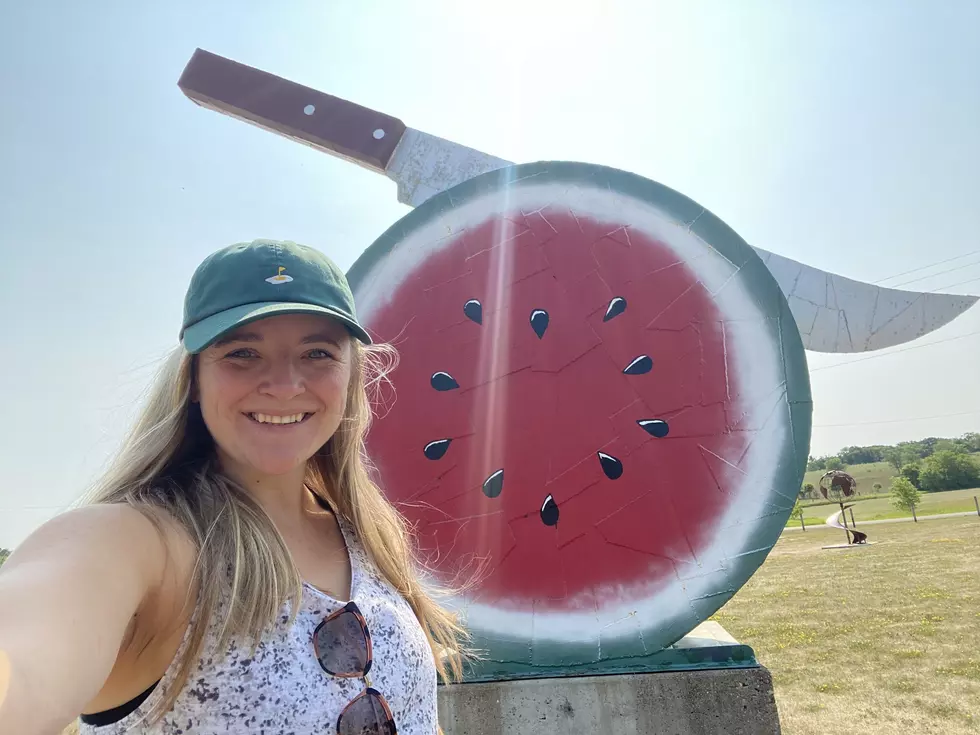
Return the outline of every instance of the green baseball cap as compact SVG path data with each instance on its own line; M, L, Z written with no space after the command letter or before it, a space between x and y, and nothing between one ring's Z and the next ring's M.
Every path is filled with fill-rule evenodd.
M197 354L231 330L253 321L275 315L301 313L324 315L343 323L355 337L365 344L371 344L371 338L356 319L353 295L343 272L327 257L315 249L288 241L256 240L251 242L234 244L211 254L199 265L192 277L184 302L184 314L180 337L186 351Z

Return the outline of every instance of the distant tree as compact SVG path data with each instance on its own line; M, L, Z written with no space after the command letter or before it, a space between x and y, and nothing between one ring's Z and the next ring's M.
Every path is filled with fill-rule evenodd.
M918 453L913 451L908 447L889 447L883 453L883 460L894 467L896 472L901 472L902 468L906 465L916 461L919 457Z
M812 483L806 483L802 486L801 493L801 497L808 499L814 499L817 497L815 487Z
M902 465L908 464L924 458L932 454L934 445L938 440L934 438L929 438L918 441L910 442L902 442L895 446L902 458Z
M851 446L840 450L837 455L845 465L864 464L882 461L885 447L877 446Z
M903 465L903 459L901 451L895 447L890 447L884 451L884 460L893 466L896 471L900 471Z
M843 470L846 464L837 456L832 456L826 458L825 466L827 470Z
M822 457L820 458L816 458L810 457L808 463L807 467L807 471L826 470L826 458Z
M980 433L976 432L969 432L960 437L959 441L965 448L969 452L980 452Z
M915 488L920 489L920 466L916 461L905 465L901 468L900 475L908 479Z
M897 476L892 479L890 490L893 505L900 509L912 511L914 521L917 522L917 517L914 509L921 503L921 496L919 491L905 476Z
M11 552L4 548L0 548L0 566L4 565L3 564L9 556Z
M790 518L798 518L801 524L802 530L806 531L805 521L803 517L804 509L799 498L798 497L791 512Z
M980 485L980 467L970 455L947 450L940 450L923 460L920 476L920 489L930 492L941 490L951 490L975 487Z
M877 494L882 490L882 486L881 483L874 483L873 486L874 493Z
M956 452L969 454L977 452L974 442L968 438L969 434L962 437L951 440L949 449Z

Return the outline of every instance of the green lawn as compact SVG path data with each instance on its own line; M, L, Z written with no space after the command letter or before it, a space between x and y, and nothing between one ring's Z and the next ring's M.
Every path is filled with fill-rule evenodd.
M873 545L849 549L823 550L822 545L841 543L840 532L824 527L805 533L783 534L764 565L715 617L735 638L753 647L761 663L771 670L784 735L830 735L834 733L870 733L876 735L977 735L980 727L980 517L959 518L873 526Z
M980 488L929 493L922 493L922 502L916 511L918 515L949 513L976 510L973 500L973 496L980 496ZM859 528L862 521L907 517L911 517L911 512L900 510L891 505L890 497L883 496L856 500L852 509L848 510L848 521L852 510ZM804 506L804 519L807 526L823 524L828 516L840 508L834 503L822 503ZM800 521L794 517L786 526L800 526Z

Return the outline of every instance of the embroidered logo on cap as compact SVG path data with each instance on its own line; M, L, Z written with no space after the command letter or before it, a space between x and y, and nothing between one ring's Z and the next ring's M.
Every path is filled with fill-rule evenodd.
M279 266L277 275L264 279L268 282L274 285L280 285L294 280L291 276L282 274L286 267L282 266Z

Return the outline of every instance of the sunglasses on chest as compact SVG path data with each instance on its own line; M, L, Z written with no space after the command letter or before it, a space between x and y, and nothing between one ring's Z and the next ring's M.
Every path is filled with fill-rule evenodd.
M371 638L366 621L355 602L351 601L344 607L325 618L315 629L312 636L314 650L318 663L326 673L341 678L358 678L364 680L366 689L347 705L339 715L336 730L338 735L396 735L397 730L389 704L381 693L373 687L369 674L373 661Z

